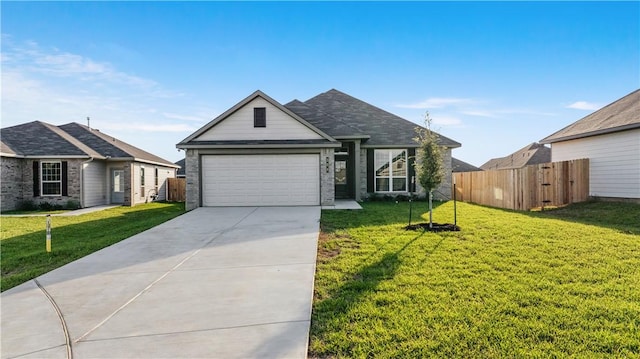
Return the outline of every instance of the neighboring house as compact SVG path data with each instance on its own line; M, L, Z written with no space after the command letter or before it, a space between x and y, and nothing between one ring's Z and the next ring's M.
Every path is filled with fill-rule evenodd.
M415 176L413 166L417 144L414 139L418 125L336 90L331 90L303 102L295 100L284 106L260 91L255 92L176 145L178 149L186 149L187 210L202 206L262 205L332 205L336 198L361 200L374 193L394 195L409 193ZM459 143L439 135L440 144L446 147L444 154L445 171L451 174L451 149L459 147ZM451 194L450 176L445 176L445 181L438 190L443 196Z
M507 156L492 159L479 167L483 170L492 170L515 169L537 164L551 162L551 150L550 148L538 143L532 143Z
M178 167L172 163L89 127L75 123L57 126L38 121L0 129L1 148L0 155L2 170L1 175L2 211L17 209L23 201L31 201L37 204L44 202L53 204L66 205L71 200L81 207L111 204L133 205L154 199L165 200L166 179L174 176Z
M463 161L456 158L452 158L452 172L456 173L457 172L468 172L483 171L482 169Z
M636 200L640 199L640 90L636 90L622 98L579 120L545 138L540 142L551 144L553 162L585 158L589 159L589 187L590 196L604 198L631 199Z
M186 177L185 166L185 159L182 159L174 163L176 164L176 165L181 167L177 170L176 178L184 178Z

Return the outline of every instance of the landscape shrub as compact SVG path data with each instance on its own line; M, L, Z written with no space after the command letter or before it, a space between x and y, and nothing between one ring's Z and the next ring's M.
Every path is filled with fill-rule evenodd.
M18 210L23 211L33 211L38 209L38 205L33 202L35 201L29 200L23 200L21 201L20 201L17 207Z
M77 201L73 200L69 200L66 202L65 209L73 210L81 208L80 207L80 203Z

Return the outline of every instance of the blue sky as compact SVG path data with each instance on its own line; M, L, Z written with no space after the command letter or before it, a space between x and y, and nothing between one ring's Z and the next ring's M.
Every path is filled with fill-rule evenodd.
M53 124L84 123L89 115L93 127L174 162L185 155L175 149L175 144L258 88L283 104L295 99L304 101L333 87L419 124L428 109L437 131L463 144L452 155L478 166L492 158L505 156L556 131L640 87L640 2L405 2L240 3L206 2L1 2L2 59L2 128L39 119Z

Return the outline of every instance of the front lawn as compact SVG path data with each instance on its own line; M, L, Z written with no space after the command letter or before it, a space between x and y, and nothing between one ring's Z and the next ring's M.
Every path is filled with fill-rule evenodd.
M1 275L0 286L1 292L91 253L155 226L184 213L184 203L150 203L133 207L118 207L78 216L60 217L51 217L52 225L52 253L47 253L45 249L46 227L46 217L19 217L1 216L0 235Z
M322 216L309 351L310 358L355 358L370 357L393 358L449 357L460 358L545 357L640 357L640 205L591 202L551 211L520 213L458 202L458 223L462 232L436 233L404 230L408 214L407 203L363 203L363 211L323 211ZM453 222L453 202L447 202L434 209L434 222ZM417 203L421 213L425 213L426 203Z

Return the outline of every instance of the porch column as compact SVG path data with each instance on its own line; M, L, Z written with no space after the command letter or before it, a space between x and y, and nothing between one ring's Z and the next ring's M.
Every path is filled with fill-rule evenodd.
M355 164L354 169L355 174L354 178L355 186L354 190L355 192L355 201L361 201L360 184L360 157L361 159L360 152L360 144L361 140L357 138L354 142L354 156L353 156Z

